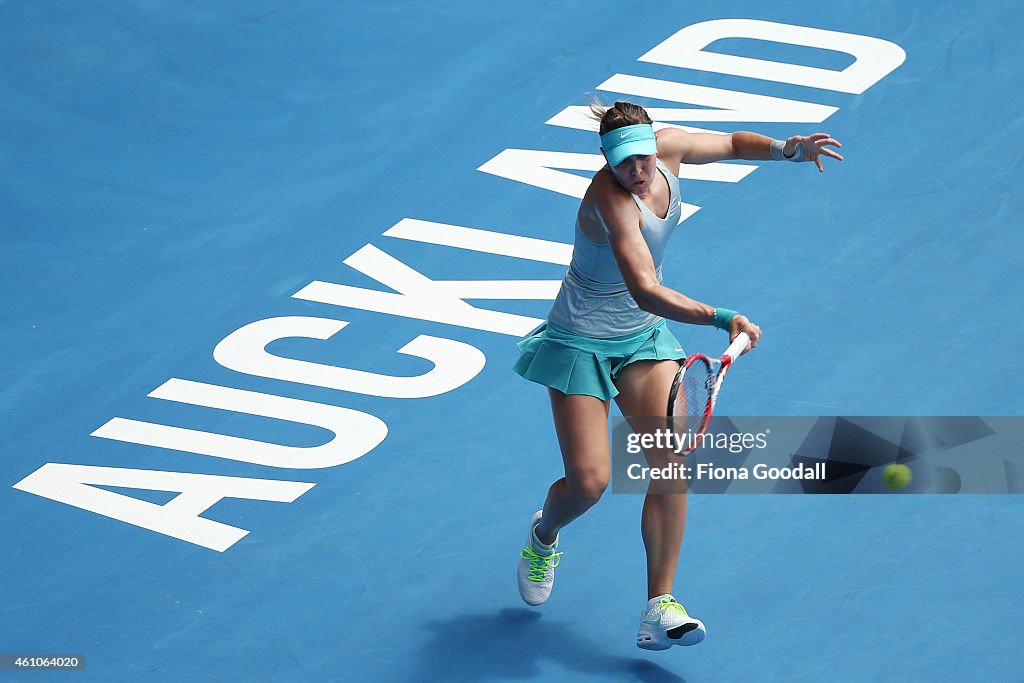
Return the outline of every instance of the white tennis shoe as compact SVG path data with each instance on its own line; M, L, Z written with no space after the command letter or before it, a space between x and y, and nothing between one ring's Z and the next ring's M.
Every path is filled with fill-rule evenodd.
M521 551L517 574L519 591L523 601L532 606L540 605L547 600L552 590L554 579L554 569L559 564L561 553L557 552L558 536L550 547L546 547L536 538L535 529L542 515L542 509L534 514L530 525L525 547Z
M667 650L673 645L689 646L697 644L703 640L706 634L705 626L700 620L690 617L683 606L669 594L650 599L641 616L641 622L637 637L637 647L648 650Z

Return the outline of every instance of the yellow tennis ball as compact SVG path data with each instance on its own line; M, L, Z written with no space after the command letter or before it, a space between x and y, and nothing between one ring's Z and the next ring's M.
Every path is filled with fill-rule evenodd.
M898 491L909 485L912 479L912 474L911 470L907 465L898 463L892 463L885 467L882 474L883 481L887 488L894 491Z

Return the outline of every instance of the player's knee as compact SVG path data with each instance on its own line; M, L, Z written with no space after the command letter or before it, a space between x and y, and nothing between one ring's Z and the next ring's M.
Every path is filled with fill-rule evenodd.
M600 500L608 485L608 479L607 475L599 475L595 474L579 478L574 482L570 483L570 491L576 499L588 505L594 505Z

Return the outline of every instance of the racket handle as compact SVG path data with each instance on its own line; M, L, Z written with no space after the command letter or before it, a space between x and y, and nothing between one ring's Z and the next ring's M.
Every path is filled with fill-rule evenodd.
M749 336L745 333L740 333L730 345L724 354L727 355L734 361L742 354L750 340Z

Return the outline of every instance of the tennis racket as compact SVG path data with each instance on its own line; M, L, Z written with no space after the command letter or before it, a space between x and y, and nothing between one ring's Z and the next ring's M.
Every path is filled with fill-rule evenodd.
M667 412L671 429L679 429L684 419L688 432L684 455L691 453L699 446L707 430L723 379L734 361L745 349L750 340L746 333L740 333L729 346L721 358L716 359L707 357L703 354L694 354L687 357L675 377L670 390ZM694 422L697 426L696 430L689 429Z

